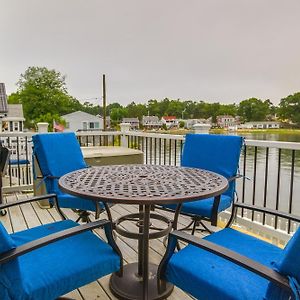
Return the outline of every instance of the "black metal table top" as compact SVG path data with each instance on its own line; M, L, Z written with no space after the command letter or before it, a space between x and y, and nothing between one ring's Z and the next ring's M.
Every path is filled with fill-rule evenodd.
M150 165L113 165L109 166L93 167L79 170L69 173L61 177L59 181L59 185L62 190L70 194L93 200L127 204L171 204L184 202L216 196L224 192L228 186L228 182L226 178L218 174L208 171L199 169L174 166Z

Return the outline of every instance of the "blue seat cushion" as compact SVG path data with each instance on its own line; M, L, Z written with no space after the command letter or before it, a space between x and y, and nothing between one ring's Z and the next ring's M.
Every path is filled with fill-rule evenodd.
M6 276L6 286L0 290L0 298L4 300L8 299L37 300L44 299L42 300L54 299L77 288L93 281L107 274L117 271L120 266L120 258L109 245L104 242L94 234L90 232L86 232L48 245L18 257L20 272L11 268L10 263L4 264L5 268L0 271ZM72 221L68 220L50 224L19 232L11 235L13 240L17 246L65 229L79 225Z
M62 208L70 208L83 210L94 211L96 210L95 201L94 201L87 199L81 198L71 195L63 193L59 193L57 196L58 198L59 206ZM104 207L103 203L101 202L99 202L100 209L103 209Z
M182 212L200 216L203 217L211 218L212 214L212 210L214 199L215 198L210 198L203 200L199 200L191 202L184 202L181 211ZM224 211L226 209L231 206L232 198L229 196L225 195L221 195L221 198L218 209L218 212ZM177 205L175 204L169 204L171 205L167 205L163 206L174 210L175 210Z
M269 281L227 260L209 252L191 245L187 245L184 249L173 255L167 267L165 276L167 280L199 299L213 300L217 299L230 300L264 299L267 289ZM227 228L204 238L214 243L222 246L248 257L271 268L273 264L281 255L283 250L273 245L260 240L232 229Z

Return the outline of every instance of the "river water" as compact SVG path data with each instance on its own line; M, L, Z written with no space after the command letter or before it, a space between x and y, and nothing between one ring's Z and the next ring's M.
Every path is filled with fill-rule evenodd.
M291 210L293 214L300 215L300 151L295 151L295 162L294 173L292 170L292 150L281 150L281 158L279 182L279 193L277 193L278 179L278 166L279 149L269 148L269 155L267 171L268 172L267 181L265 182L266 166L266 148L258 148L257 157L256 189L254 198L257 205L263 205L264 201L266 201L266 206L275 209L277 194L279 199L279 210L287 212L289 211L289 201L292 200ZM254 147L248 147L247 155L246 176L251 180L246 180L245 196L244 201L247 203L252 203L253 199L254 167ZM256 140L283 141L288 142L300 142L300 135L296 134L259 133L247 134L240 134L247 139ZM238 193L241 199L242 191L242 183L238 181L237 186ZM291 178L293 172L294 176L293 187L291 184ZM243 160L243 156L241 159L240 166L242 172ZM265 184L266 184L267 188L266 198L265 196Z

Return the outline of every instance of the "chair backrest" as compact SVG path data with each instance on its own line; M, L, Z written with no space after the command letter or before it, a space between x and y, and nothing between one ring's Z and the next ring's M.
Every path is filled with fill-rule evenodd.
M244 139L239 136L222 135L204 134L187 134L182 154L181 165L187 167L194 167L208 170L222 175L227 178L227 179L236 175L238 169L240 154ZM233 198L235 187L235 181L232 181L229 185L228 190L223 194L229 195Z
M300 228L298 228L298 229L294 234L287 244L282 253L282 255L279 260L280 261L275 262L274 266L280 273L285 275L288 276L294 277L298 282L300 285L300 262L299 258L300 252Z
M0 145L0 172L2 175L3 176L6 171L10 155L10 150L7 148Z
M12 239L0 221L0 254L4 253L5 252L15 248L15 245Z
M43 177L51 176L60 177L65 174L79 169L86 168L87 164L84 160L80 146L76 137L72 131L68 133L49 133L37 134L32 137L33 141L34 149L33 153L37 160L42 173ZM46 179L46 183L48 192L58 192L57 180L50 180Z
M273 262L273 266L276 271L283 275L288 276L290 285L295 295L299 296L294 298L299 300L300 274L300 264L299 260L300 246L300 227L298 229L288 243L282 252L282 254L278 260L278 261ZM291 295L286 291L282 289L277 285L271 282L270 281L266 294L266 299L274 300L289 299Z

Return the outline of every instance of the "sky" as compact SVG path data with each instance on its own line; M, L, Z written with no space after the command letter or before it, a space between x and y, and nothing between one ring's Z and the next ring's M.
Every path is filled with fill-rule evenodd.
M66 76L67 87L70 94L83 102L87 100L96 104L102 94L102 74L106 74L108 103L118 102L123 105L131 102L144 103L151 99L163 99L167 97L173 99L228 103L238 102L253 97L270 100L277 105L281 98L300 91L300 0L187 0L108 0L0 0L0 82L5 82L8 95L17 90L16 82L29 66L42 66L59 71Z

